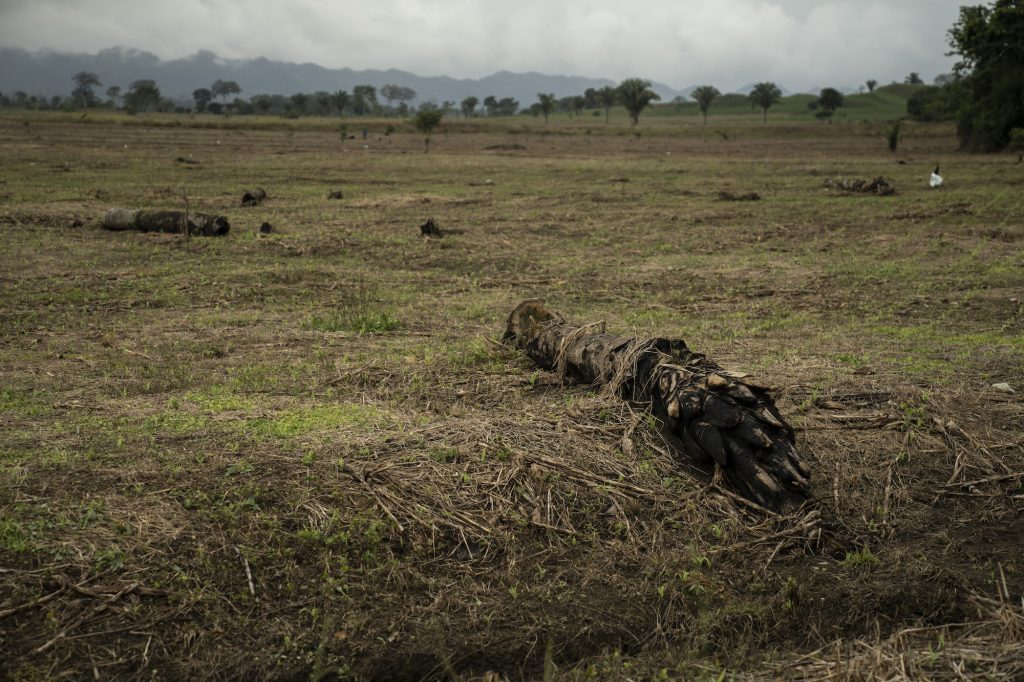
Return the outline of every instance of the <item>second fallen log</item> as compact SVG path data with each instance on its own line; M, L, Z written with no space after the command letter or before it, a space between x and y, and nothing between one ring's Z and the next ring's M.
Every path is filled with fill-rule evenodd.
M104 228L117 231L128 230L147 232L161 232L179 234L184 233L186 223L189 235L216 236L224 236L230 231L230 225L225 217L198 213L189 213L186 221L186 214L181 211L159 211L116 208L107 211L104 215L102 222Z
M539 367L559 371L566 377L583 383L608 384L623 399L649 404L649 409L664 424L664 431L673 445L699 464L717 463L729 485L747 498L769 509L785 512L795 509L810 497L810 473L795 449L795 433L778 411L766 385L751 378L726 371L705 356L691 351L681 339L641 338L614 335L570 323L535 299L518 305L509 318L504 340L522 349Z

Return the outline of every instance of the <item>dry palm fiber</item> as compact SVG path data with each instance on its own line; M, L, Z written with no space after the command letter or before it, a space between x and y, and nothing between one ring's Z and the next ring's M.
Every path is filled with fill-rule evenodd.
M789 511L803 503L810 495L809 472L796 451L794 432L777 410L765 384L726 371L702 355L690 351L681 339L626 337L594 330L595 325L577 326L569 323L535 299L522 302L510 315L504 339L523 349L536 364L583 383L606 384L623 399L645 403L660 421L676 450L703 464L717 463L728 483L744 497L772 510Z

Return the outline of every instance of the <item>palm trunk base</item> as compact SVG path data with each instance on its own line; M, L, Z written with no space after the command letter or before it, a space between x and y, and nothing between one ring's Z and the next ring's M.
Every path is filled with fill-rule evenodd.
M794 431L779 413L766 385L751 378L726 371L703 355L691 351L682 339L642 338L610 334L593 326L572 325L537 299L520 302L510 316L503 340L521 349L541 368L557 371L575 382L609 386L620 398L646 404L653 415L659 419L675 450L702 465L718 464L728 484L746 498L772 511L787 512L801 506L810 496L810 473L796 451Z

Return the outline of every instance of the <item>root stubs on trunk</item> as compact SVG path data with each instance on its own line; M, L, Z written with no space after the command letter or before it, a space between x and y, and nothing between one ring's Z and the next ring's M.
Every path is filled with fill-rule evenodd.
M179 234L184 233L185 213L180 211L161 211L118 209L111 209L105 213L102 222L104 228L112 230L133 230L145 232L161 232ZM189 235L222 236L229 232L230 226L226 218L199 213L189 213L187 223Z
M800 506L810 496L809 472L794 448L794 431L779 414L765 384L724 370L704 356L690 351L681 339L623 337L596 331L592 326L574 326L545 307L542 301L530 300L519 304L510 316L504 340L519 347L542 368L554 370L582 383L608 384L624 399L649 404L651 412L661 420L670 442L699 464L719 464L728 483L743 496L771 510L786 512Z

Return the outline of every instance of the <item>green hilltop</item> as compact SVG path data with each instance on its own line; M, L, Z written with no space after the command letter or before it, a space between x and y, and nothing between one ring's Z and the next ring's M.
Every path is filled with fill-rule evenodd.
M878 87L873 92L846 95L842 108L837 109L834 118L835 122L847 121L851 122L888 120L897 119L906 115L907 100L917 90L924 86L894 83ZM769 123L773 120L815 121L814 112L807 107L809 103L818 99L814 94L792 94L784 97L769 110ZM760 109L752 108L746 94L730 93L718 96L709 107L709 120L752 116L761 117ZM645 112L645 116L667 116L690 115L699 118L700 112L696 102L688 101L682 103L662 102Z

